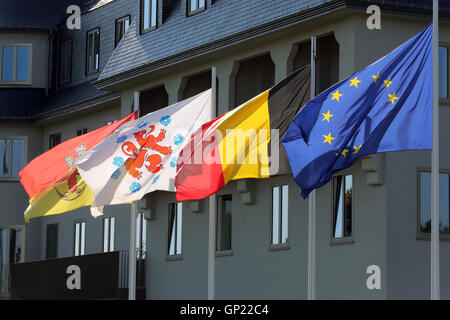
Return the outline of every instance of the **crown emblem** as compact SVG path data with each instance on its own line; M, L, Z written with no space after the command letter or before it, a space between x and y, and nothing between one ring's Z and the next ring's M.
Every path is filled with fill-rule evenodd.
M73 167L79 163L86 157L87 153L87 149L85 145L80 145L75 148L75 152L77 153L77 157L76 159L72 156L68 156L64 159L69 169Z

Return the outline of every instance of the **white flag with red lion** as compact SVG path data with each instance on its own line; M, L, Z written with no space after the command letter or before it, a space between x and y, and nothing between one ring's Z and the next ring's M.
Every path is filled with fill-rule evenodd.
M88 152L81 162L76 165L81 176L90 187L93 193L94 200L91 206L91 212L94 217L101 214L103 205L120 204L127 203L141 199L147 193L158 190L169 191L175 191L174 180L176 173L178 155L188 141L190 137L202 124L211 120L211 89L195 96L144 116L136 120L127 122Z

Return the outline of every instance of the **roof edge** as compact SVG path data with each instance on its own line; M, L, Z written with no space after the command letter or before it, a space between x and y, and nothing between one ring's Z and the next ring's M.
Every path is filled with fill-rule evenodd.
M395 2L387 3L383 0L335 0L294 14L250 29L245 30L225 38L188 50L178 53L174 55L133 68L103 79L98 79L92 82L98 89L105 90L111 90L111 86L123 84L128 81L164 68L218 51L239 43L246 41L287 28L330 13L348 8L355 9L366 10L368 5L375 4L380 6L384 12L397 14L427 17L432 15L432 7ZM450 20L450 10L440 9L440 18Z
M98 105L119 99L121 96L120 92L110 92L99 96L73 104L67 105L57 109L51 110L36 114L30 117L29 120L34 123L46 121L51 120L80 112L85 111Z
M209 43L198 47L187 50L165 58L139 66L134 68L103 79L98 79L92 82L98 89L107 90L113 85L119 84L146 74L159 70L163 68L217 51L245 41L251 40L260 36L268 34L306 21L323 15L332 12L345 8L346 0L335 0L291 15L250 29L245 30L235 34Z

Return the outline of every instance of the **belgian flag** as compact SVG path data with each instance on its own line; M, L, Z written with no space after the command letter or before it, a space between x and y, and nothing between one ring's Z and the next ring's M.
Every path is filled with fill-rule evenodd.
M229 112L203 125L196 133L191 136L190 141L182 151L178 159L175 183L177 201L193 200L205 198L215 193L225 186L229 181L247 178L267 178L274 175L291 174L286 154L280 142L294 117L309 100L311 72L310 67L308 66L296 71L274 86Z

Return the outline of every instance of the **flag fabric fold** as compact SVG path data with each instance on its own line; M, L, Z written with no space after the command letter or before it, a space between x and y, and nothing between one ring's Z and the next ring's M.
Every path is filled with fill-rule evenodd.
M334 85L309 102L294 118L282 141L288 156L293 175L302 192L302 196L306 197L311 191L327 183L334 173L349 167L360 157L376 153L409 150L430 150L432 145L432 27L431 25L384 57L373 64Z
M102 206L127 203L141 199L147 193L158 190L169 191L175 191L174 181L178 154L188 141L188 137L204 123L211 120L211 89L195 96L149 114L136 120L127 123L89 151L83 161L77 164L77 168L81 176L91 188L94 200L91 206L91 212L94 216L100 214Z
M27 222L32 218L49 215L58 214L77 209L92 204L92 194L88 185L82 180L75 167L76 163L82 160L86 154L91 148L104 139L122 125L127 122L136 119L138 115L136 112L120 120L93 131L71 139L61 143L40 155L27 164L19 174L21 179L20 181L30 198L30 203L24 215Z
M177 201L200 199L207 197L217 192L230 181L245 178L267 178L273 175L290 174L289 163L278 138L286 131L293 118L308 99L310 88L310 67L308 66L295 72L274 86L229 112L205 124L194 134L190 137L189 142L180 154L175 181Z

